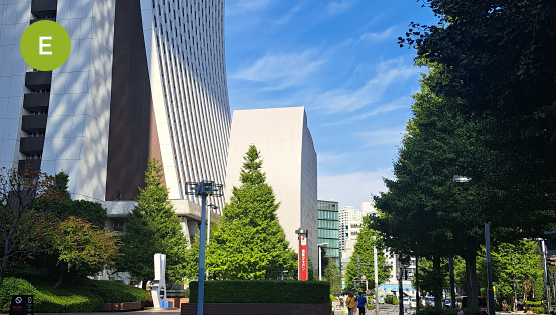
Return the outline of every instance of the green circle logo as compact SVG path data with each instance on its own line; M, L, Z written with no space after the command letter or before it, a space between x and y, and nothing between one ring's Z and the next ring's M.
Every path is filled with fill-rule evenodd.
M65 63L69 56L71 49L71 41L69 35L63 26L53 21L46 20L36 22L29 26L24 32L21 38L20 45L20 51L25 61L33 68L43 71L50 71L59 67Z

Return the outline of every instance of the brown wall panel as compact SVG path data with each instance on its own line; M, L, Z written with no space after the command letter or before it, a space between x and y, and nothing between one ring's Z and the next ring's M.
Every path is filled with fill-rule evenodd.
M151 91L141 19L140 0L117 0L115 16L112 89L110 111L110 127L108 153L108 167L105 199L109 201L115 199L116 191L120 192L120 200L134 200L139 192L138 187L144 187L144 174L149 159L155 157L161 161L161 155L151 96Z

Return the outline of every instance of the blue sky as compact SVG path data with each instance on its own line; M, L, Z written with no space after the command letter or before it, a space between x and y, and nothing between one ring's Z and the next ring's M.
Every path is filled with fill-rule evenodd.
M411 117L411 96L419 87L419 73L426 70L412 65L415 50L398 47L397 38L404 35L411 21L432 24L435 19L429 8L421 8L421 3L414 0L391 0L387 1L361 0L227 0L226 5L226 57L230 105L232 110L281 107L304 106L318 158L318 199L339 201L340 206L349 205L359 208L361 202L370 200L370 196L385 190L382 177L392 178L392 164L397 155L406 121Z

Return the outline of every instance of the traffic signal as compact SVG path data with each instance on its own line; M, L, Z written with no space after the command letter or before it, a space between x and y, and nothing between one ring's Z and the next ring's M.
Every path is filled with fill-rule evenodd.
M556 256L550 256L548 259L548 261L549 265L554 266L556 266Z

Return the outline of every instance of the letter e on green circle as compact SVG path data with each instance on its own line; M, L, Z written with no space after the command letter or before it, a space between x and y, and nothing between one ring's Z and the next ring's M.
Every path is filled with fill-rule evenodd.
M26 28L21 38L20 45L20 50L24 59L29 65L35 69L43 71L50 71L58 68L65 63L69 56L71 49L71 41L69 35L62 25L52 21L46 20L36 22Z

